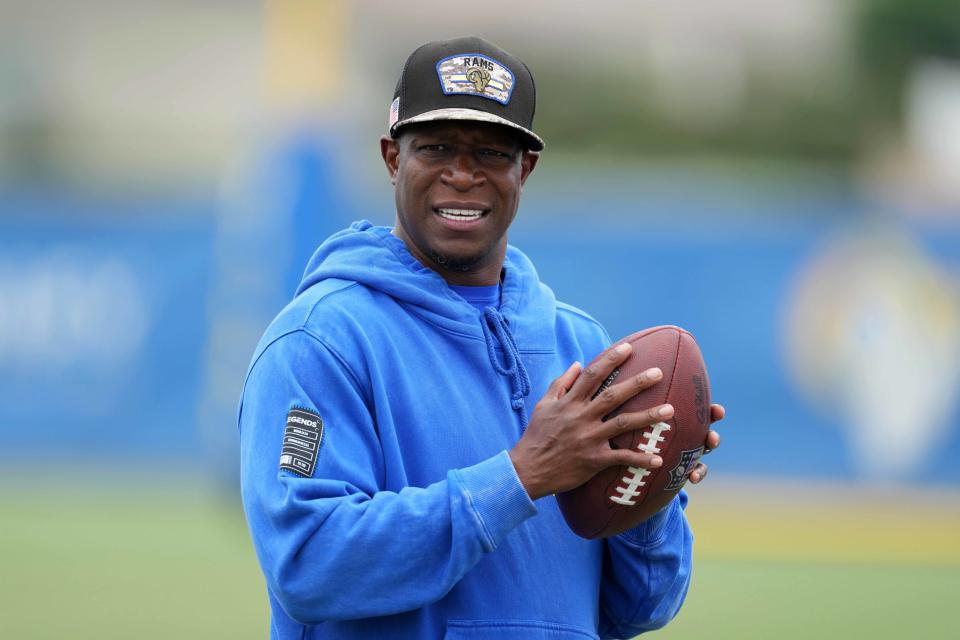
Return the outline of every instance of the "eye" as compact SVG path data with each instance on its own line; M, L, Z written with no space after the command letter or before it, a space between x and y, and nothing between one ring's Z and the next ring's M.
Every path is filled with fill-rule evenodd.
M449 147L443 143L429 143L427 144L423 144L418 147L418 150L428 152L440 152L447 151Z
M479 161L491 167L500 168L510 166L516 156L511 150L507 150L487 147L478 149L476 153Z

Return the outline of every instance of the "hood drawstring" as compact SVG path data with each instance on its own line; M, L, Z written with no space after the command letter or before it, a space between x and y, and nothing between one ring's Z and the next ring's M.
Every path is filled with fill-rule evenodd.
M520 356L519 350L506 319L493 307L488 307L484 310L482 326L490 360L497 373L508 378L511 386L511 406L515 411L519 412L522 429L526 429L528 420L524 411L525 397L531 392L530 380ZM502 366L498 360L494 340L494 335L503 349L506 367Z

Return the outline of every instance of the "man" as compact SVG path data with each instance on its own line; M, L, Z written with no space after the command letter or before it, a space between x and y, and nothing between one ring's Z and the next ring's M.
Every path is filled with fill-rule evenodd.
M522 186L535 167L544 142L532 131L535 86L522 61L476 37L422 45L407 60L390 107L390 135L381 140L381 153L395 188L396 224L392 230L361 222L329 238L314 255L295 298L270 326L255 353L241 401L242 493L255 547L267 580L274 638L564 638L627 637L663 625L678 611L689 582L692 538L683 513L685 493L645 524L607 541L586 541L568 531L552 494L580 485L606 466L624 464L654 469L663 461L642 451L612 450L607 441L620 430L638 428L672 416L672 406L653 407L614 424L601 418L662 375L656 369L618 384L608 397L590 400L607 375L630 355L626 347L595 367L581 367L611 343L605 331L585 313L556 301L523 253L507 245L507 232L517 210ZM690 473L696 483L707 471L701 464ZM711 431L706 446L715 449L720 439Z

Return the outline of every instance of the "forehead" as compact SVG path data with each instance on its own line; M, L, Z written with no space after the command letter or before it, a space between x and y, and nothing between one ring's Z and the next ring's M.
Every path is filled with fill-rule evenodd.
M507 126L484 122L460 121L436 121L412 124L402 129L399 134L400 139L407 137L414 140L428 138L454 142L476 144L495 144L520 148L520 136Z

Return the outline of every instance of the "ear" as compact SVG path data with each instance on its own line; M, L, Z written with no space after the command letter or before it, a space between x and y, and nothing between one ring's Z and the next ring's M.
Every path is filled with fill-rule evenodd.
M399 144L397 140L385 135L380 138L381 155L389 174L392 184L396 184L396 178L399 165Z
M538 162L540 157L540 153L532 151L524 151L521 160L521 186L525 183L530 174L532 173Z

